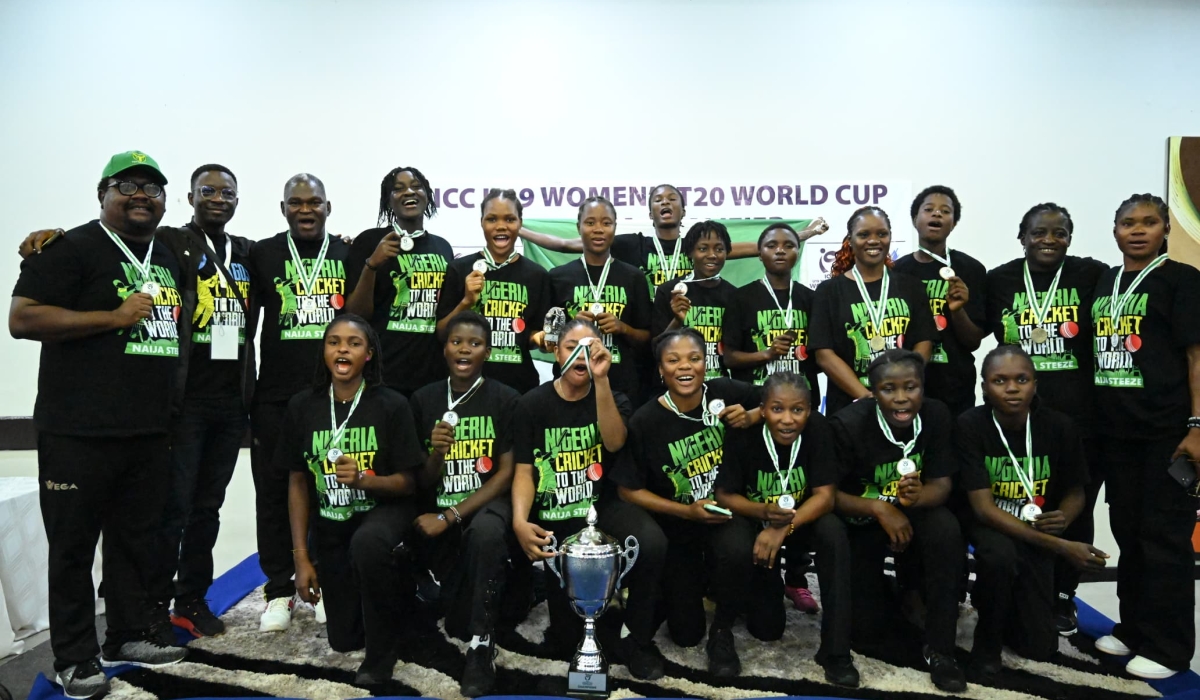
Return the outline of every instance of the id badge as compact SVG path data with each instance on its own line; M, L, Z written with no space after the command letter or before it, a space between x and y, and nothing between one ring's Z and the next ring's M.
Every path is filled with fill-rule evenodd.
M211 360L237 360L239 352L239 329L236 325L228 324L214 324L212 328L211 343Z

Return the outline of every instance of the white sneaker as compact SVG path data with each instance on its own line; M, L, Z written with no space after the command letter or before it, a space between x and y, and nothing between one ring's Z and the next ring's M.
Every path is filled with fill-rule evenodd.
M1131 649L1113 635L1106 635L1096 640L1095 645L1097 650L1107 654L1118 656L1127 656L1133 653Z
M260 618L260 632L275 632L288 630L291 622L295 596L274 598L268 601L265 609Z
M1159 680L1168 678L1178 673L1151 660L1141 656L1134 656L1126 666L1126 671L1131 675L1141 678L1151 680Z
M314 608L315 618L318 624L326 624L327 620L324 603L324 598L322 594Z

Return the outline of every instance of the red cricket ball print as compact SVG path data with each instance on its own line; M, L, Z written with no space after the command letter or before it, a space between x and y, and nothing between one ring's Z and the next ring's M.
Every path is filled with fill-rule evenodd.
M724 349L723 340L717 343L716 351L718 355L723 356L724 354Z
M1060 325L1058 331L1060 336L1070 339L1075 337L1078 335L1079 329L1077 324L1071 321L1067 321Z
M944 315L939 314L934 317L936 327L938 331L944 331L948 326L948 322Z
M492 470L493 464L489 456L481 456L476 460L475 469L479 474L487 474Z
M587 470L587 478L594 482L600 480L603 474L603 469L601 463L592 463Z
M174 306L172 312L172 314L175 321L178 322L181 314L181 306Z
M905 348L905 335L902 334L896 337L896 343L895 348Z
M330 306L336 310L342 309L345 303L344 297L339 294L334 294L330 296Z
M516 318L513 322L513 328L516 333L521 333L525 330L526 326L525 322L523 318Z
M1040 508L1044 506L1045 502L1045 498L1042 496L1036 496L1034 499L1034 504Z
M1137 352L1142 347L1142 342L1139 336L1135 334L1130 334L1125 340L1124 344L1127 351L1131 353Z
M798 345L793 350L794 357L799 361L803 362L808 359L808 355L807 351L806 346Z

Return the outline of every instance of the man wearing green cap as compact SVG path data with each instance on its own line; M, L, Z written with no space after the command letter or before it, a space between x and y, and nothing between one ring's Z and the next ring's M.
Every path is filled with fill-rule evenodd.
M99 664L157 666L179 662L186 650L164 644L152 615L147 588L167 484L169 407L182 327L188 328L180 282L182 253L178 247L154 235L165 210L165 177L154 160L138 150L114 155L103 169L97 192L101 217L69 231L59 243L24 261L10 307L9 329L13 336L42 342L34 420L37 431L41 511L48 540L51 643L59 682L70 697L89 697L108 689ZM108 627L102 651L96 640L91 569L97 538L103 531L103 569Z

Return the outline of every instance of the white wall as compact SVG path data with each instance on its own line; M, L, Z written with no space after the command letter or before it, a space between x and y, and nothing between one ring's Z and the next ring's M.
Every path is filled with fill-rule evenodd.
M93 187L108 155L134 147L158 158L170 177L168 223L186 219L186 179L195 165L216 160L235 169L243 198L232 230L257 238L284 228L277 205L285 179L306 170L324 178L334 208L331 229L354 233L373 224L381 175L396 164L417 165L440 187L581 182L796 182L824 178L892 178L920 186L941 181L958 189L966 215L953 243L993 265L1018 255L1015 233L1020 216L1031 204L1054 199L1073 210L1078 235L1072 252L1114 259L1109 233L1113 209L1130 191L1163 191L1166 136L1200 133L1200 94L1194 82L1200 58L1200 4L1189 0L933 2L412 2L304 0L122 3L0 1L0 190L5 194L5 255L34 227L75 225L97 214ZM38 346L4 337L0 344L5 370L0 415L28 415L32 409ZM435 229L461 244L479 235L470 215L436 221ZM15 255L0 267L0 286L10 290L18 270ZM902 205L892 218L898 230L907 227Z

